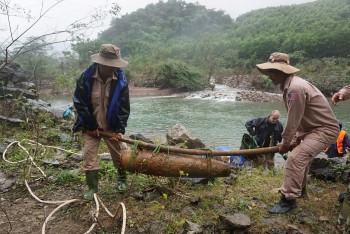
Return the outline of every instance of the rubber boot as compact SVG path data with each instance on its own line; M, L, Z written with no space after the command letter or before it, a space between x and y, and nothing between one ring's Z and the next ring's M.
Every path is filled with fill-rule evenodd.
M297 204L295 199L293 200L287 200L283 194L281 197L281 198L280 202L276 204L273 208L269 210L270 213L277 214L281 214L286 213L292 210L297 207Z
M122 192L126 192L128 188L127 185L126 181L127 179L126 170L119 168L116 170L118 171L118 175L117 186L118 191L124 193Z
M308 194L306 188L306 186L304 186L303 188L302 186L301 196L299 197L304 198L308 198Z
M88 190L85 194L84 192L83 198L86 200L92 201L94 196L93 195L98 192L98 170L93 170L91 171L87 171L85 172L87 185L88 185Z

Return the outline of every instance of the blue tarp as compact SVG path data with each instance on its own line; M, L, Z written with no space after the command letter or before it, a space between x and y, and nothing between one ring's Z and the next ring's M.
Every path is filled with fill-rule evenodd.
M242 168L243 167L245 162L245 158L243 156L239 155L240 156L230 156L230 165L231 163L234 167L235 166ZM229 147L223 146L219 146L221 147L216 147L215 150L223 150L228 151L232 149Z

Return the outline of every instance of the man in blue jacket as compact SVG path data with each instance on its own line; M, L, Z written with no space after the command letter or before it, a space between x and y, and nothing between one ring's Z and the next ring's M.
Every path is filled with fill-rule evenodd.
M260 148L265 147L276 146L278 142L282 141L281 135L283 131L283 126L279 120L280 116L280 112L277 110L273 110L269 116L256 118L246 122L245 126L250 135L256 139L257 144ZM267 169L274 169L274 153L268 153L270 154L257 155L253 156L256 158L253 158L254 166L262 166Z
M117 184L120 191L127 191L126 176L126 171L120 168L121 155L127 148L125 143L108 138L100 136L99 131L115 132L119 137L123 137L129 116L130 110L129 90L126 78L122 69L129 63L121 58L120 48L111 44L102 44L99 53L91 55L91 61L94 63L82 73L77 80L73 98L74 106L77 112L78 117L73 129L73 131L82 130L82 136L84 141L83 152L83 169L85 173L88 187L88 191L84 194L84 198L88 200L93 200L93 194L98 191L98 172L99 168L98 157L99 144L102 137L110 151L113 162L118 171L118 179Z

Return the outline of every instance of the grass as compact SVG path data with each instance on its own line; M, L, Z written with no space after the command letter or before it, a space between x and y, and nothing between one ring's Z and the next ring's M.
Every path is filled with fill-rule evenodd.
M165 233L180 233L182 229L182 224L186 219L192 222L202 225L209 223L217 223L219 215L224 214L226 209L229 210L228 214L232 214L235 212L241 212L251 217L252 225L249 232L254 233L260 233L269 232L273 229L282 231L292 227L307 233L320 233L325 232L332 233L336 224L337 217L339 210L339 205L337 199L339 193L346 191L346 185L341 183L332 183L325 181L311 180L310 185L309 198L298 200L299 207L289 214L281 215L271 215L267 212L275 203L279 201L279 195L277 191L283 180L284 172L282 171L276 174L271 173L265 174L256 169L239 171L238 179L232 185L225 183L223 178L218 178L212 183L208 185L198 185L194 186L180 185L178 195L168 194L166 200L161 193L156 194L153 199L141 202L127 197L125 198L127 203L130 228L143 225L145 216L152 217L153 222L157 221L162 223ZM191 205L188 200L180 196L200 197L201 200L198 205ZM144 185L145 177L133 174L129 176L129 179L138 181L141 177ZM320 221L320 217L325 217L329 221ZM131 188L131 194L136 188ZM142 214L140 218L140 210L142 210ZM137 187L139 191L141 187Z
M116 186L117 174L112 162L100 161L101 166L99 186L99 194L107 205L115 209L119 202L124 202L127 210L127 229L143 230L147 231L160 229L162 233L182 233L185 219L206 227L206 230L215 231L214 226L218 224L220 215L241 212L250 217L252 223L249 229L249 233L270 233L274 230L285 232L296 229L303 233L335 233L334 229L340 208L337 198L340 193L347 191L347 185L339 182L324 181L310 178L308 186L309 199L298 199L298 208L288 214L280 215L270 215L268 211L279 199L278 189L282 184L284 177L284 169L276 173L266 172L259 168L250 168L234 171L235 179L228 181L223 178L217 178L206 185L198 185L192 186L179 183L177 178L173 179L137 174L128 174L129 191L124 195L117 193ZM83 172L72 173L70 168L55 168L41 164L40 159L53 157L55 150L49 150L44 154L38 154L36 159L39 166L51 177L50 181L36 182L30 181L35 189L34 192L43 197L64 199L67 195L79 198L86 188L85 179ZM8 175L12 175L19 180L18 186L12 191L7 192L9 197L19 192L25 193L25 187L21 181L28 170L26 162L19 164L11 164L3 162L0 165L0 170ZM90 209L88 205L82 207L76 206L62 211L55 222L61 222L69 225L67 219L74 217L73 222L81 222L87 225L92 221L88 219L80 221L79 216L81 212ZM14 147L9 151L8 159L13 160L23 159L25 155L20 147ZM12 139L21 139L30 138L30 132L16 131ZM190 199L198 196L200 200L197 205L191 204ZM136 192L144 196L144 200L138 200L133 197ZM81 167L81 163L73 164L76 169ZM3 143L6 138L4 135L0 135ZM118 228L113 223L113 231ZM67 145L70 151L73 146ZM104 145L101 150L102 150L107 150Z

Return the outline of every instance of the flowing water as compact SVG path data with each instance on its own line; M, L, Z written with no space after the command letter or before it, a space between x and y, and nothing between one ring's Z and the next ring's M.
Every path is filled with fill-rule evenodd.
M218 86L214 92L210 95L204 95L208 98L199 98L204 93L196 93L189 95L191 98L167 97L131 97L131 114L128 123L126 135L135 134L139 133L148 137L161 136L165 137L167 129L178 123L183 125L193 132L194 135L203 141L207 147L228 146L235 150L239 148L242 135L246 132L245 126L245 122L253 118L261 116L267 116L272 110L277 109L281 111L281 123L285 123L286 110L283 103L263 103L241 102L235 102L234 98L236 90L223 86ZM345 130L350 129L350 101L342 103L336 107L331 105L338 118L342 121ZM71 104L71 97L57 97L41 97L42 99L51 103L53 109L58 113L62 114L63 110Z

